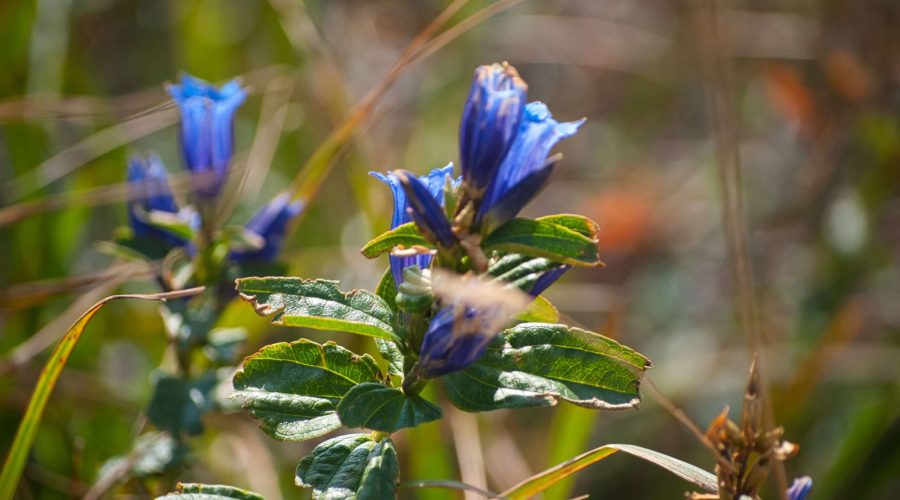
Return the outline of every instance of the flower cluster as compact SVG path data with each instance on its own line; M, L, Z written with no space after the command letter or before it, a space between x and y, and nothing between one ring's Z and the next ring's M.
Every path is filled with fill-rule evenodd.
M181 115L180 134L181 149L185 167L190 174L197 203L208 206L217 199L226 184L234 150L234 118L237 110L246 98L247 93L238 80L233 80L218 88L200 79L184 74L178 84L169 85L168 91L178 106ZM180 207L173 195L165 168L158 156L152 153L145 157L135 156L130 159L128 167L128 181L130 189L129 220L135 236L160 243L167 249L183 247L193 252L193 243L181 233L171 230L175 226L186 226L194 232L201 226L200 213L191 206ZM282 193L256 212L243 228L259 239L257 247L234 249L227 254L232 262L272 262L277 258L288 224L302 209L302 203L293 201L288 193Z
M550 156L550 151L561 140L575 134L583 120L560 123L553 118L547 106L540 102L527 103L527 86L512 66L504 63L482 66L477 69L463 112L459 136L461 179L452 180L452 164L421 177L404 170L374 175L389 185L394 197L393 229L413 220L424 236L437 246L439 256L448 255L439 265L462 270L454 262L464 253L476 271L482 271L486 260L477 247L479 240L511 219L545 187L560 155ZM505 322L492 320L500 314L495 305L448 303L441 303L422 339L419 354L418 375L431 378L463 369L481 357L486 347ZM399 286L403 281L403 270L414 265L427 270L434 259L431 253L411 255L391 255L390 264L395 283ZM540 277L528 293L535 298L567 270L569 266L561 265ZM452 207L446 203L448 197L453 199Z

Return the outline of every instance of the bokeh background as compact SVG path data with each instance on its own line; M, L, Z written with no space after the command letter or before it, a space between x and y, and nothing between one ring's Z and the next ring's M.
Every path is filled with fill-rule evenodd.
M651 379L702 428L728 404L737 419L750 359L725 227L722 166L739 164L753 286L776 419L801 452L785 464L788 476L812 475L814 499L900 497L900 24L900 4L891 0L728 1L525 0L482 22L402 73L328 177L285 247L291 275L340 279L347 287L374 287L386 262L364 260L357 249L389 224L390 193L366 172L404 167L420 173L457 159L457 127L472 71L479 64L505 60L515 65L529 85L530 98L547 102L559 120L588 118L580 133L557 148L565 155L549 188L526 209L528 214L583 213L598 221L605 268L572 270L548 295L569 321L614 337L652 358ZM174 109L163 89L183 70L214 82L240 75L253 92L236 119L237 167L251 172L232 219L238 223L291 182L306 159L362 95L378 84L406 46L449 3L444 1L354 0L7 0L0 3L0 419L0 450L5 455L50 346L81 311L110 292L153 292L153 280L118 263L97 247L126 222L122 184L129 152L156 150L174 175L181 171ZM149 372L161 362L166 342L155 305L123 302L107 306L91 323L51 400L20 489L21 499L81 497L97 480L103 462L129 451L150 394ZM461 478L499 491L536 472L603 443L631 443L659 450L711 470L715 463L700 443L647 393L639 411L597 413L569 406L448 418L399 435L403 480ZM265 436L245 413L209 416L206 433L192 442L195 461L175 477L113 486L107 495L144 498L170 487L174 480L218 482L248 487L275 499L305 495L292 486L294 466L316 443L279 443ZM691 486L637 459L616 455L593 466L544 497L678 498ZM263 344L306 336L372 351L366 339L273 327L237 303L222 322L251 329L247 355ZM455 491L403 491L408 498L457 498ZM473 0L453 19L455 24L490 4Z

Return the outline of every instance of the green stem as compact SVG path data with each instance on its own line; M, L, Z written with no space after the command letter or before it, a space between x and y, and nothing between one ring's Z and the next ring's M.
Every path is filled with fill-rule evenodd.
M430 380L425 378L421 378L419 374L420 371L418 365L414 365L412 369L407 373L403 380L402 389L407 396L414 396L419 394L428 384Z

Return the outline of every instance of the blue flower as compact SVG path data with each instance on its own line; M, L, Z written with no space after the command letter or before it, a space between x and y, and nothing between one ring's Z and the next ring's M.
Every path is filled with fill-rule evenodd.
M461 121L459 139L461 167L464 181L472 196L478 198L488 186L511 147L518 131L527 96L527 86L513 67L505 63L481 66L476 69L473 82L465 105Z
M388 185L392 191L394 202L394 210L391 225L391 229L412 221L412 217L406 193L398 177L394 173L383 174L376 172L370 172L370 174ZM451 163L444 167L432 170L428 175L416 179L422 182L430 195L439 205L443 205L444 184L447 176L452 176L453 164ZM417 264L422 270L430 267L432 256L428 254L420 254L415 256L403 257L389 256L390 265L395 284L399 287L403 280L402 273L403 269Z
M166 170L159 157L155 154L150 154L146 158L136 155L132 156L129 160L127 170L127 181L129 188L129 198L128 209L129 221L135 235L139 237L155 239L161 241L166 247L171 248L184 245L186 240L149 223L148 216L151 211L162 212L174 214L182 218L191 217L186 211L180 211L171 191Z
M234 251L230 254L232 259L239 262L252 261L273 262L277 257L283 244L288 223L301 212L304 204L300 201L292 202L290 194L286 192L279 195L255 213L245 226L246 229L261 237L264 241L262 248L246 251Z
M452 307L445 307L438 312L432 320L422 342L418 364L420 375L425 378L434 378L464 369L482 357L494 336L482 330L478 317L480 312L473 308L465 308L460 311ZM470 327L462 326L467 323Z
M809 476L804 476L795 479L791 487L786 492L787 500L805 500L808 496L811 490L813 482Z
M170 85L167 90L179 107L181 114L181 139L184 159L188 170L193 174L198 195L204 199L212 199L218 194L225 181L233 152L233 121L236 110L245 100L246 92L235 79L219 88L188 74L182 74L180 84Z
M561 123L554 119L546 105L540 102L532 102L527 105L514 142L495 175L479 208L476 221L484 224L488 230L495 228L516 215L546 184L558 158L548 159L548 155L556 143L575 134L584 120Z
M441 308L431 321L423 337L416 369L423 378L433 378L464 369L482 357L487 347L502 329L532 302L532 298L509 284L470 276L463 276L440 270L433 270L432 281L434 294L441 304Z
M424 183L411 172L403 170L396 170L392 172L403 189L406 196L407 212L426 238L442 247L447 248L453 247L457 243L457 239L448 220L442 205L442 200L437 200L433 194L428 184Z

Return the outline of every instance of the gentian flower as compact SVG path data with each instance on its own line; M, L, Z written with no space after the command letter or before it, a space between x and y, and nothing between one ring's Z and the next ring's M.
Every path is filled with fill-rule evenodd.
M370 174L388 185L392 191L394 202L394 207L391 225L391 229L412 221L411 207L404 189L398 176L393 173L382 174L377 172L370 172ZM443 190L447 175L452 176L453 164L451 163L444 167L432 170L428 175L418 178L408 173L408 177L416 179L424 186L429 195L439 206L443 206L444 201ZM403 281L402 273L404 269L413 265L417 265L422 269L429 269L432 259L432 254L420 254L412 256L404 257L389 256L390 265L395 284L398 288Z
M789 500L805 500L808 496L811 490L813 482L809 476L805 476L795 479L791 487L786 491L786 495Z
M464 369L482 357L487 347L508 322L527 308L532 298L507 284L473 279L461 278L452 273L438 271L432 273L434 294L441 300L443 306L431 321L423 339L417 364L418 373L425 378L433 378Z
M285 192L277 196L270 202L255 213L245 226L246 230L253 232L264 240L262 248L246 251L232 251L231 256L232 260L239 262L252 261L272 262L277 258L283 243L288 223L301 212L304 204L300 201L292 202L290 193Z
M150 154L146 158L136 155L132 156L129 160L127 170L127 178L130 200L128 204L129 221L135 235L139 237L154 239L161 241L166 247L172 248L186 244L186 240L148 222L149 213L153 211L174 214L178 217L186 219L192 219L191 212L187 210L180 210L172 194L166 170L159 157L155 154Z
M233 152L233 120L236 110L246 99L246 92L237 80L233 80L219 88L187 74L183 74L180 84L168 85L168 91L179 107L181 115L181 141L186 168L193 174L197 193L201 199L210 200L218 194L225 181Z
M407 211L426 238L442 247L447 248L453 247L457 243L457 239L441 203L433 197L429 187L409 171L397 170L393 172L405 193L408 206Z
M584 120L560 123L554 119L546 105L540 102L532 102L527 105L514 142L495 175L479 208L476 222L483 222L490 229L497 227L516 215L546 184L558 158L548 159L548 155L556 143L575 134Z
M461 121L459 139L461 168L465 184L471 197L479 198L490 183L505 157L511 148L519 128L527 96L527 86L512 66L505 63L481 66L476 69L473 82L465 105Z
M457 314L452 307L445 307L438 312L432 320L422 342L419 361L420 373L424 378L434 378L463 369L481 358L493 337L483 334L480 328L476 326L467 330L454 326L461 322L474 323L477 319L477 310L473 308L468 308Z

